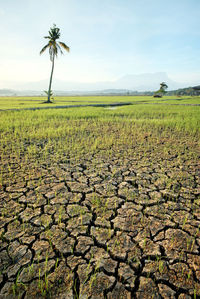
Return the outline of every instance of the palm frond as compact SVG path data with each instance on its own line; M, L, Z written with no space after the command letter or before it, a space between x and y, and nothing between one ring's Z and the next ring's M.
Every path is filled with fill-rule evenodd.
M67 51L68 51L69 53L70 49L65 43L61 42L58 43L62 46L60 47L62 47Z
M63 54L63 52L59 44L57 42L56 45L57 49L59 49L60 53Z
M40 55L45 52L46 49L50 46L49 43L45 45L40 52Z
M58 40L60 36L60 29L54 24L52 28L51 27L48 33L49 33L49 35L44 37L44 38L50 40L47 42L49 43L45 45L40 52L41 55L48 47L49 51L50 59L52 61L54 61L55 56L57 57L59 51L62 55L63 53L62 48L69 52L70 50L70 49L65 43L58 41L60 42L56 42L57 38Z

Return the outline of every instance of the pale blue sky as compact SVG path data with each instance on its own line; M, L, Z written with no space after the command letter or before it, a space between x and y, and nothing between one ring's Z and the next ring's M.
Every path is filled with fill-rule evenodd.
M71 52L59 57L56 62L55 71L55 77L62 80L79 81L95 81L114 80L126 74L135 74L159 72L166 72L172 79L182 82L195 83L200 82L200 0L68 0L0 0L0 34L1 38L0 53L0 88L6 85L5 81L36 81L48 78L50 71L50 63L48 51L40 57L39 52L46 42L43 37L48 34L49 28L55 23L61 30L61 39L71 48Z

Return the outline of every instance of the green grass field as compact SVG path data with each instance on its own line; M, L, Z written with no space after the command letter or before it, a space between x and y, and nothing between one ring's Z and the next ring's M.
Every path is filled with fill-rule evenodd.
M0 97L0 109L19 109L37 107L50 107L62 105L67 105L90 104L124 102L136 103L140 102L149 103L153 102L154 103L166 103L173 104L171 103L180 104L200 104L200 97L189 97L185 96L181 97L171 96L164 96L163 98L159 99L147 96L69 96L67 97L56 97L52 104L42 104L46 101L46 97Z
M200 103L200 97L166 97L159 99L148 97L117 96L109 97L56 97L54 104L41 104L44 98L0 98L0 262L0 298L199 298L200 294L200 183L199 179L200 137L200 106L192 106ZM6 110L51 106L102 103L116 103L129 102L134 105L115 107L78 107L62 109L53 109L12 111Z

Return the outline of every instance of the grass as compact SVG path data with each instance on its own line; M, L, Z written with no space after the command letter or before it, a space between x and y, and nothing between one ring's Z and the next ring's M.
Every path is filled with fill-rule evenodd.
M46 104L48 103L43 104L46 100L46 98L41 96L39 97L8 97L0 97L0 109L19 109L41 107L51 107L65 105L81 105L94 104L123 102L138 103L153 103L186 104L200 104L200 97L191 97L185 96L181 97L171 96L165 96L161 99L155 98L148 96L74 96L60 97L56 97L52 104Z
M61 151L66 152L80 151L90 149L92 151L99 147L108 147L113 144L132 143L129 136L136 135L141 137L147 134L153 134L157 138L163 137L171 134L170 132L182 134L197 138L199 136L200 120L199 108L191 106L181 106L149 105L140 104L140 105L127 106L119 107L114 110L93 107L75 108L56 110L23 111L15 112L1 112L0 126L1 142L1 154L6 153L11 150L15 156L20 156L20 152L26 142L26 155L29 157L37 155L38 150L45 157L52 148L58 155Z

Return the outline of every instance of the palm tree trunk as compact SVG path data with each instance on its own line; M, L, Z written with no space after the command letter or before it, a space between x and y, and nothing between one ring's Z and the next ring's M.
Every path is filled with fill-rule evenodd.
M48 98L47 102L50 103L51 103L50 99L51 93L51 87L53 74L54 68L54 61L55 55L53 55L52 64L52 68L51 72L49 85L48 94Z

